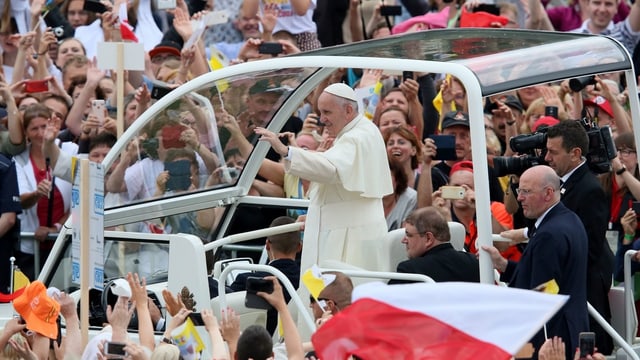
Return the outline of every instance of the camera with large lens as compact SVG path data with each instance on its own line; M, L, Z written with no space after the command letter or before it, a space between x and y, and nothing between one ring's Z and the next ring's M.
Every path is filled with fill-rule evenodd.
M494 157L493 162L493 166L497 176L501 177L509 174L520 175L529 168L538 165L543 165L547 163L544 160L546 154L547 128L542 128L538 132L531 134L520 135L510 139L510 146L513 151L523 155L515 157ZM583 154L591 171L598 174L611 172L611 160L617 156L617 151L613 139L612 132L609 126L598 127L595 123L590 121L586 116L580 121L586 132L589 140L589 147L587 153Z
M494 157L493 162L493 167L498 177L511 174L520 175L527 169L537 165L546 164L544 160L546 152L546 127L532 134L525 134L516 136L511 138L509 144L512 150L523 155L514 157Z
M587 76L578 78L574 78L569 80L569 85L570 89L574 92L579 92L583 90L586 86L590 85L594 85L597 83L594 75L590 76Z
M592 171L598 174L607 173L611 171L611 160L617 156L617 151L613 139L612 132L609 126L598 127L597 125L591 125L583 122L589 139L589 147L588 152L585 156L589 167Z

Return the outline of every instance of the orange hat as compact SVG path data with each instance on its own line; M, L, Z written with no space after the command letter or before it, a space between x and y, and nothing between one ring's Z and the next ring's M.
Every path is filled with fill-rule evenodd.
M60 305L54 300L47 295L47 290L44 284L39 281L34 281L26 287L21 295L14 300L13 304L14 308L21 316L24 320L27 328L49 338L53 339L57 339L58 330L56 321L60 310Z

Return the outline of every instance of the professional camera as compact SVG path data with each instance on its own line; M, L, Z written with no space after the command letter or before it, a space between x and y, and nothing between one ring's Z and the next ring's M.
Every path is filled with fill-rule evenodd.
M583 90L586 86L590 85L594 85L597 83L594 75L590 75L592 76L587 76L578 78L574 78L569 80L569 85L570 89L574 92L579 92Z
M547 128L543 128L537 132L532 134L519 135L510 139L510 146L513 151L524 155L517 157L494 157L493 162L494 169L498 177L511 174L520 175L527 169L536 165L547 164L544 160L546 154ZM613 139L611 130L609 126L598 127L595 123L591 122L587 116L583 116L581 123L585 129L589 140L589 147L587 153L583 154L591 171L598 174L603 173L611 172L611 164L610 160L617 156L617 151Z
M617 152L610 127L608 126L599 127L592 123L588 123L583 121L583 125L587 131L587 134L589 138L589 149L586 155L588 165L591 170L598 174L611 172L611 164L610 160L617 156Z
M511 138L509 144L512 150L523 155L515 157L494 157L493 162L493 166L497 176L499 177L511 174L520 175L528 168L538 165L547 164L544 160L546 153L546 132L547 128L544 128L532 134L525 134L516 136Z

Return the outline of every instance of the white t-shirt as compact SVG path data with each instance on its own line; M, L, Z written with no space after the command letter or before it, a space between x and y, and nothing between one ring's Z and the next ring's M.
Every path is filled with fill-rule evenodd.
M277 1L278 10L277 21L273 31L275 33L281 30L289 31L293 35L307 32L311 32L315 33L317 30L316 25L312 18L314 10L316 6L316 0L312 0L309 8L304 16L300 16L296 15L290 1ZM273 0L263 0L262 5L273 2Z

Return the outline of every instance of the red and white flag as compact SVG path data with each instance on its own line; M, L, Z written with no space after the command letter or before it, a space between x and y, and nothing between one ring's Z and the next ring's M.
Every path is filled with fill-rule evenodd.
M353 355L363 360L380 359L418 360L435 359L509 359L521 349L564 304L569 296L552 295L525 290L482 284L452 282L435 284L421 283L401 285L386 285L379 283L368 283L355 288L353 294L353 303L322 326L312 337L314 348L319 358L341 360Z
M128 23L127 6L126 1L120 4L119 12L120 30L122 40L127 40L138 43L138 39L135 34L132 26Z

